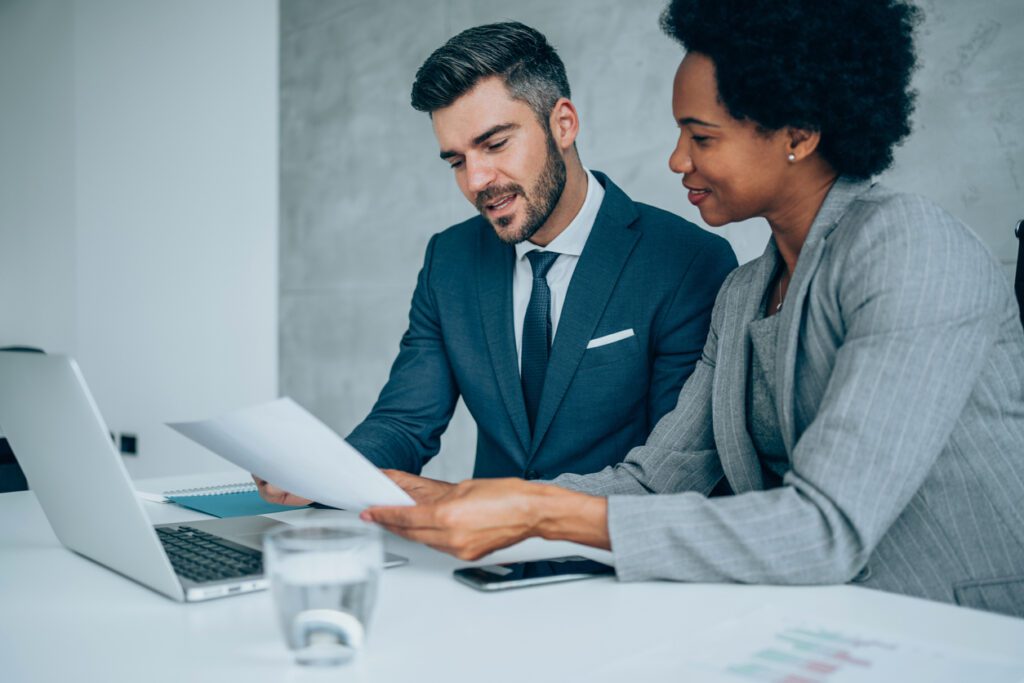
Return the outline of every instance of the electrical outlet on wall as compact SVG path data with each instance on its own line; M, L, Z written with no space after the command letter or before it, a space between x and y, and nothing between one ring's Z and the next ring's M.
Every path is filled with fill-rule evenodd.
M124 455L138 456L138 438L136 434L126 433L121 433L120 436L119 450Z

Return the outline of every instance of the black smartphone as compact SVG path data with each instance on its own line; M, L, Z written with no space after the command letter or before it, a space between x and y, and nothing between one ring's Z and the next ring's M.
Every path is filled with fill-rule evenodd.
M454 570L453 575L456 580L482 591L495 591L544 584L579 580L603 576L614 575L614 567L579 556L569 556L536 561L490 565Z

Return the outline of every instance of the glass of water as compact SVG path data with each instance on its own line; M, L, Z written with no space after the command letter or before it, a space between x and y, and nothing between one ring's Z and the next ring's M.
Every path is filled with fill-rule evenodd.
M280 624L289 648L293 651L298 663L312 665L334 665L350 661L362 648L374 606L383 560L383 549L379 528L356 519L281 527L273 530L264 537L264 568L270 582Z

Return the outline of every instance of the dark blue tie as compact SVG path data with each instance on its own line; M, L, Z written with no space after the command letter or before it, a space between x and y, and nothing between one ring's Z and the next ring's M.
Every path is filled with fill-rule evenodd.
M532 291L525 315L522 337L521 378L525 404L531 430L533 430L540 402L547 366L552 335L552 329L550 317L550 292L546 279L546 274L558 257L559 253L551 252L532 251L527 254L533 272Z

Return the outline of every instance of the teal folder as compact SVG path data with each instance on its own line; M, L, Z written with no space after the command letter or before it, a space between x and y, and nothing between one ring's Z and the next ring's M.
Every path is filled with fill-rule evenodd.
M166 495L169 500L181 506L220 518L235 517L268 514L298 509L298 507L279 505L264 501L254 489L250 491L229 492L199 495Z

